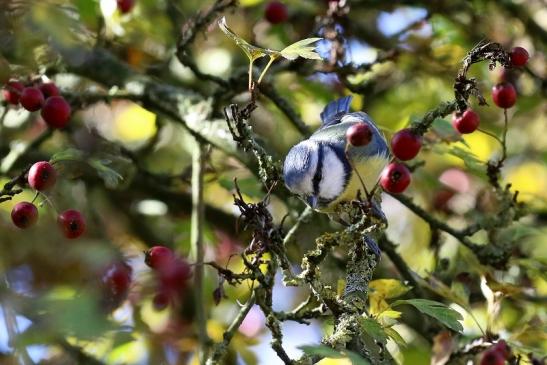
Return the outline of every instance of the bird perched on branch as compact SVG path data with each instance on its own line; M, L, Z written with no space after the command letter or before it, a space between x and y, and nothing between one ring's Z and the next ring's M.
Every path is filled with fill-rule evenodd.
M285 184L291 192L297 195L315 210L328 213L333 211L339 203L356 199L359 190L363 193L371 191L375 186L381 172L388 163L390 154L386 140L370 117L364 112L349 112L352 96L347 96L328 103L320 115L322 123L320 128L307 139L292 147L286 157L283 170ZM348 129L360 123L365 123L368 127L370 140L365 144L359 146L348 144L346 136Z

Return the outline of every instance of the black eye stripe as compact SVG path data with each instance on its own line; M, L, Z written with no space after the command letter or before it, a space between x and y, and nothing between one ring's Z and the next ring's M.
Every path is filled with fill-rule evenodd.
M319 143L318 148L318 153L317 158L318 158L316 170L314 176L312 180L314 195L318 196L319 192L319 185L322 179L323 154L323 145Z

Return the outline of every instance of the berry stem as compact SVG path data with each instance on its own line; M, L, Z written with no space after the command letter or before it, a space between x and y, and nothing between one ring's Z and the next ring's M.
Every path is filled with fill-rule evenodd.
M366 194L367 201L370 201L371 196L368 191L364 182L357 169L354 165L352 160L349 156L348 151L349 145L347 142L345 150L345 155L347 160L352 168L356 174L364 190L365 196Z
M504 127L502 135L502 139L501 143L502 147L502 157L499 163L500 163L500 168L503 164L503 163L507 156L506 142L506 138L508 129L508 121L507 108L504 108Z
M503 145L503 141L496 135L493 133L483 129L479 128L477 130L493 138L501 144L499 145Z
M45 202L47 202L50 207L52 208L55 213L56 216L59 215L59 212L55 205L54 205L52 201L45 193L39 191L35 192L37 193L34 199L33 198L33 202L35 198L36 200L36 196L41 195Z
M31 202L33 205L35 201L36 200L40 193L39 191L36 191L34 196Z

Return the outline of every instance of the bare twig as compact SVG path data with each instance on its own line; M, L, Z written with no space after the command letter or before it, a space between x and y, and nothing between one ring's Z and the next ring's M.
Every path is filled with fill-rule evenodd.
M205 147L198 142L193 154L192 171L192 205L191 228L191 240L192 252L196 262L203 262L204 253L203 240L204 218L204 202L203 198L205 159ZM207 324L206 311L204 300L203 285L204 269L202 265L196 265L194 273L194 283L196 310L196 317L198 329L198 337L200 345L200 351L199 356L200 364L205 364L207 354L210 341L207 334Z

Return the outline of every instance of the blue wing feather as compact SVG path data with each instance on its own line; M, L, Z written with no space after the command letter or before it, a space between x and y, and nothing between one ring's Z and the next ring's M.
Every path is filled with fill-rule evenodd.
M327 104L323 110L320 115L322 122L322 128L328 126L339 123L342 116L349 112L350 106L352 100L352 96L347 96L331 102Z

